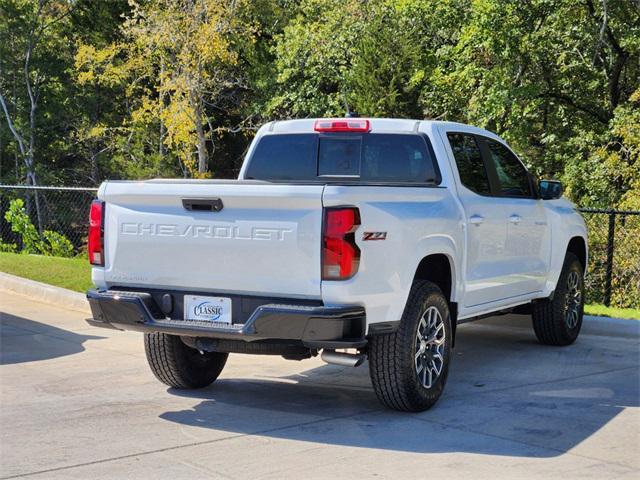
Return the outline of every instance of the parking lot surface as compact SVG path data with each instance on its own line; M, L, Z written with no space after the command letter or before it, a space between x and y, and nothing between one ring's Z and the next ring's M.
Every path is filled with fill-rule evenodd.
M5 478L90 479L119 478L138 479L249 478L510 478L640 478L640 422L639 321L587 319L577 344L563 348L538 346L527 317L512 316L489 319L460 326L447 388L437 407L418 415L386 411L377 402L369 381L367 365L354 369L326 365L317 358L296 363L273 357L231 355L219 380L207 389L188 392L169 389L155 380L146 364L141 334L91 328L82 320L86 315L0 292L0 477Z

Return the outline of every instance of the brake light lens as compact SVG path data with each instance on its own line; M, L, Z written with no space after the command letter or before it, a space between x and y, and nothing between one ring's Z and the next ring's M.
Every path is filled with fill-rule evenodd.
M92 202L90 210L88 244L88 250L89 262L93 265L104 266L104 230L103 226L104 220L104 202L96 199Z
M323 240L322 273L322 280L345 280L351 278L358 270L360 258L360 250L355 242L355 232L360 224L360 216L357 208L342 208L325 208Z
M370 122L366 119L359 119L355 118L353 119L347 118L345 119L322 119L316 120L314 127L314 131L321 132L370 132Z

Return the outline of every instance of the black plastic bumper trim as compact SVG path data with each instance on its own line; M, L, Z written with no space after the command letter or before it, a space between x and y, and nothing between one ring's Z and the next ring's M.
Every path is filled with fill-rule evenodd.
M271 340L291 340L298 341L310 348L360 348L367 344L364 337L365 325L365 309L359 306L339 306L335 307L282 304L267 304L257 307L243 324L235 324L228 327L216 327L203 322L196 322L173 319L166 317L150 294L145 292L133 292L109 290L88 290L87 296L92 312L92 318L86 320L92 326L144 332L159 332L183 336L234 339L248 341Z
M394 333L399 327L401 321L389 321L387 322L374 323L369 325L369 335L381 335L385 334Z

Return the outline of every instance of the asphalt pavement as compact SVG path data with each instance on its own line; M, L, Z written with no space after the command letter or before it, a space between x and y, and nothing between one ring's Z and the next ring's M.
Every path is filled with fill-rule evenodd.
M418 414L397 413L379 406L369 381L367 364L355 369L326 365L318 358L297 362L274 357L232 355L219 380L209 388L188 392L173 390L157 382L147 367L141 334L92 328L84 322L82 313L34 301L24 296L0 292L0 478L92 479L121 478L133 479L382 478L404 479L443 478L563 478L640 478L640 321L587 318L577 343L569 347L547 347L537 344L527 316L508 316L460 325L446 392L434 409Z

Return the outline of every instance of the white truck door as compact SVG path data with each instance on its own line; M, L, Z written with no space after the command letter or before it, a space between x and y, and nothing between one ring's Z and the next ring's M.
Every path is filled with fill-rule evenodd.
M507 234L504 256L508 260L509 276L507 288L510 296L526 295L543 290L550 263L550 234L545 210L540 199L537 199L529 176L525 168L513 152L500 142L484 137L480 137L490 173L494 170L503 206L506 210Z
M481 153L480 147L473 134L461 132L447 132L446 137L451 148L459 176L458 195L463 206L466 219L466 229L465 288L463 304L465 308L488 304L506 298L504 287L508 284L509 266L506 261L504 254L507 235L507 212L501 198L492 196L491 186Z

